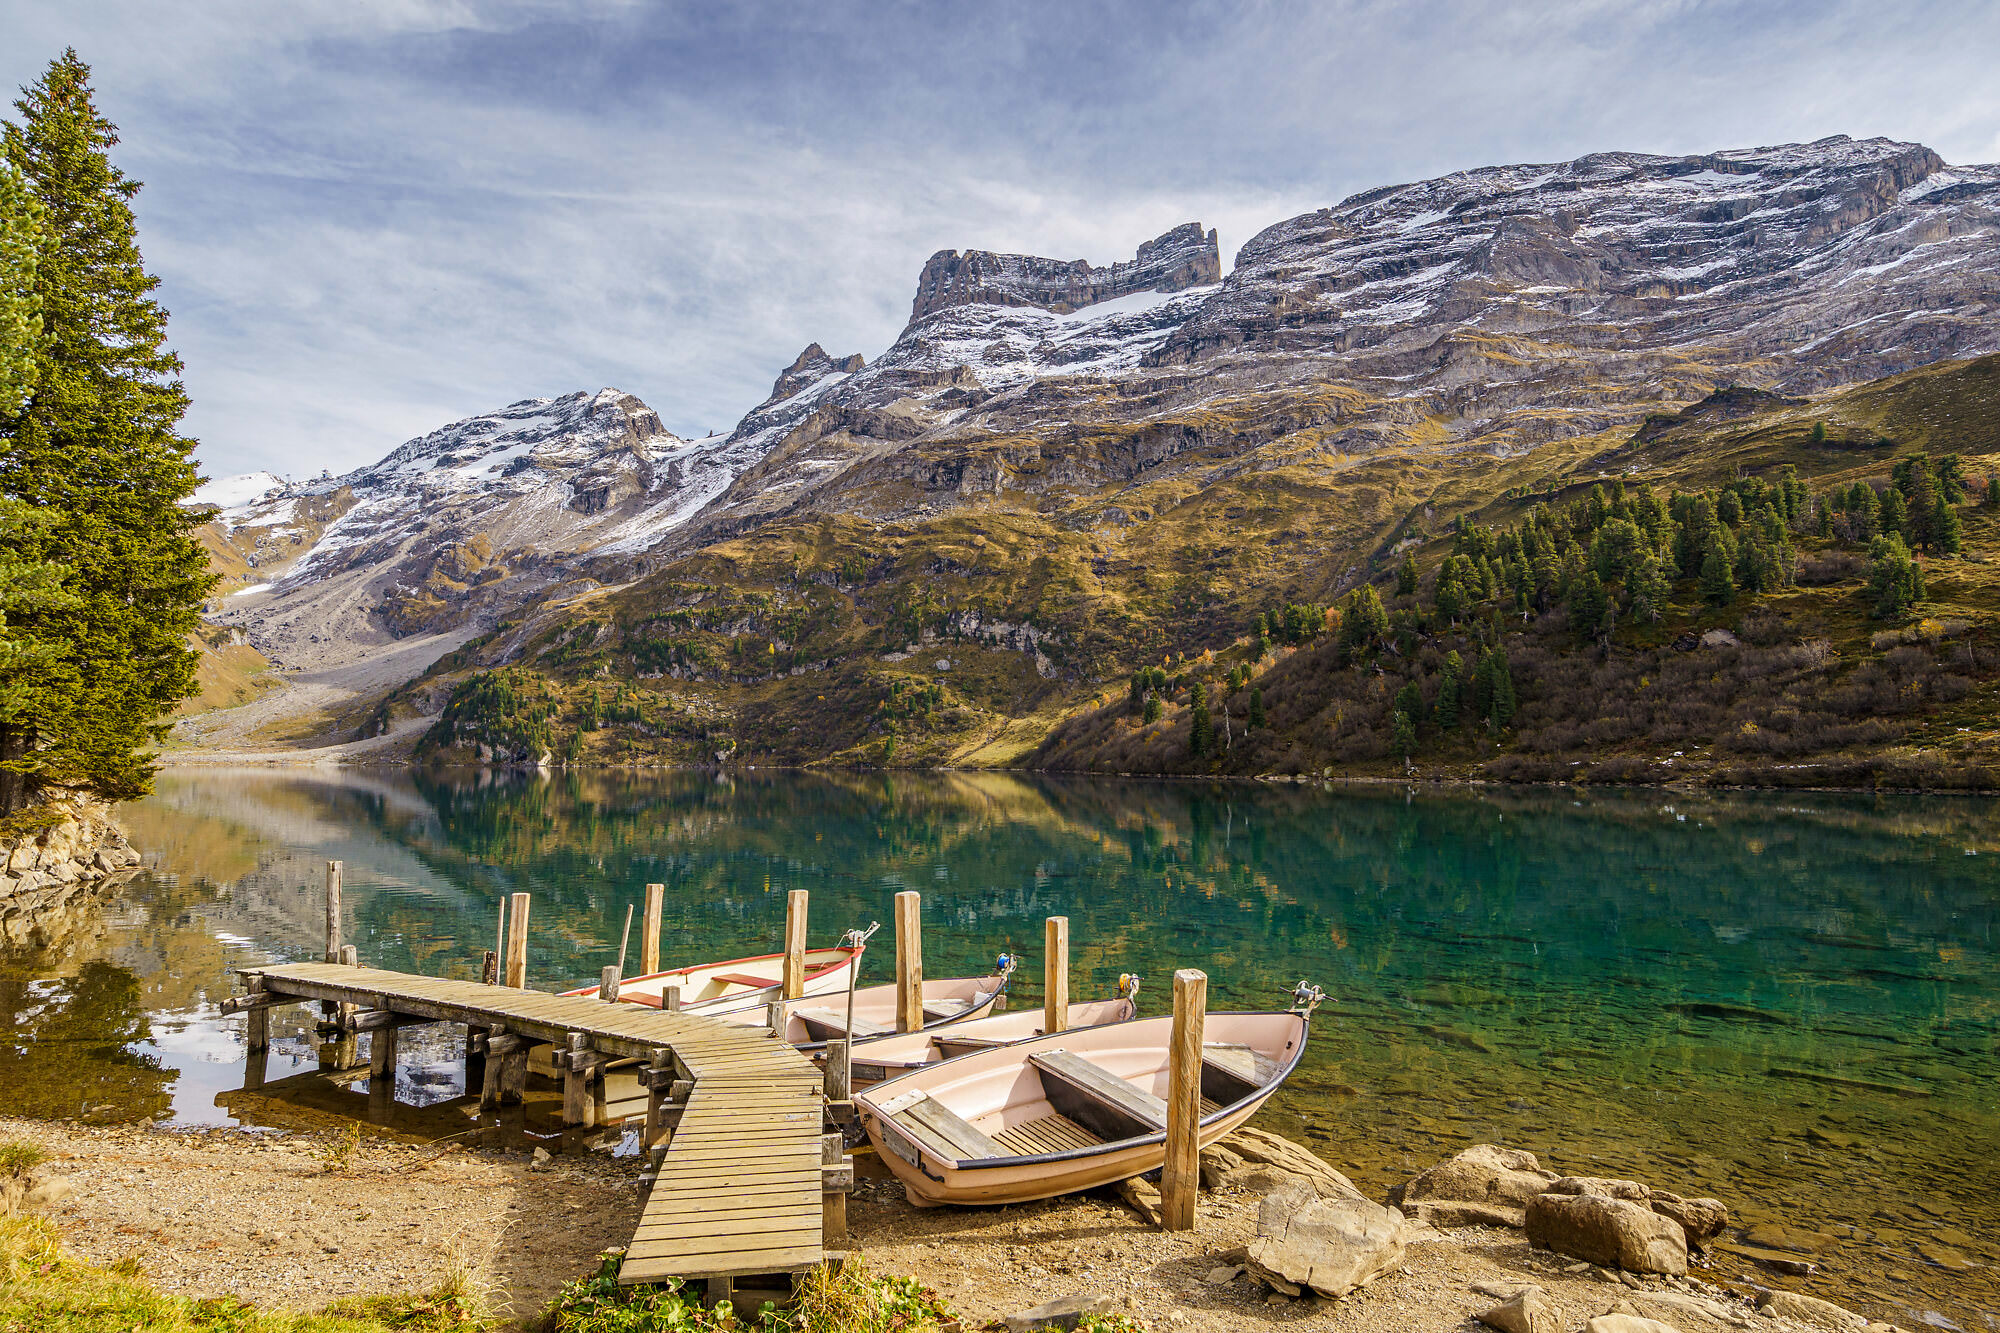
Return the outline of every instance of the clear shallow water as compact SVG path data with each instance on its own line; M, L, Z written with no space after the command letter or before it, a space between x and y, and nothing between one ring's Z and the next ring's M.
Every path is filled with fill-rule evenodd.
M1786 1281L1911 1323L1929 1313L1968 1328L2000 1329L2000 807L1990 801L1740 794L1377 791L1041 780L1009 776L625 775L481 781L264 773L170 773L126 821L153 866L59 955L0 961L0 989L18 1036L0 1046L0 1111L109 1120L161 1114L186 1123L302 1124L366 1100L316 1076L303 1038L280 1040L269 1066L279 1097L244 1094L239 1021L213 1015L236 964L318 954L323 860L346 861L347 932L367 964L469 976L508 891L532 892L530 983L552 989L589 980L616 955L625 910L648 880L666 882L669 963L776 949L786 889L811 889L814 943L889 916L894 891L924 892L928 972L964 976L1012 949L1029 959L1015 1004L1037 1003L1043 917L1071 917L1073 996L1107 995L1121 970L1145 974L1142 1009L1164 1011L1173 967L1206 968L1214 1007L1272 1007L1301 976L1328 989L1306 1062L1267 1115L1376 1191L1473 1141L1522 1145L1562 1171L1626 1175L1730 1202L1752 1242L1810 1252L1824 1275ZM398 1097L430 1107L403 1122L420 1134L465 1128L448 1037L408 1035ZM887 980L893 954L886 928L869 960L869 979ZM1723 1276L1757 1271L1725 1255Z

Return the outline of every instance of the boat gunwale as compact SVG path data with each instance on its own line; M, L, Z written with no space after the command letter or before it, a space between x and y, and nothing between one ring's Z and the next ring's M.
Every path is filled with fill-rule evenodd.
M876 1095L900 1080L944 1068L953 1063L989 1055L995 1050L1012 1050L1024 1044L1063 1034L1047 1034L1000 1047L972 1052L888 1078L855 1095L874 1119L950 1170L967 1171L1066 1162L1163 1142L1167 1136L1164 1130L1056 1153L1016 1156L947 1160L928 1152L909 1135L897 1128L875 1103ZM1232 1115L1242 1107L1268 1099L1290 1075L1302 1059L1310 1039L1311 1014L1288 1011L1213 1011L1206 1017L1268 1017L1280 1013L1301 1019L1302 1031L1297 1050L1279 1074L1252 1094L1202 1117L1198 1125L1205 1126ZM1135 1019L1063 1030L1067 1032L1083 1032L1126 1025L1141 1020Z

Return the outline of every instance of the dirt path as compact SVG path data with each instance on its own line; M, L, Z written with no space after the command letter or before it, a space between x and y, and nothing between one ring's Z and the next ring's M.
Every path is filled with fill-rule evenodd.
M0 1137L39 1141L76 1188L56 1214L74 1251L104 1262L132 1256L161 1288L190 1295L236 1294L261 1304L313 1308L344 1294L427 1289L465 1255L482 1269L515 1319L533 1319L563 1281L591 1272L603 1250L627 1242L637 1219L637 1163L594 1156L560 1157L537 1169L520 1153L367 1142L336 1170L326 1160L335 1135L93 1128L0 1118ZM1474 1315L1527 1282L1542 1286L1562 1308L1565 1333L1620 1305L1687 1333L1794 1329L1697 1279L1617 1277L1528 1245L1518 1231L1474 1228L1443 1232L1421 1227L1400 1268L1342 1301L1278 1297L1232 1268L1232 1251L1253 1236L1260 1195L1226 1188L1203 1195L1194 1232L1161 1234L1105 1192L997 1209L918 1210L865 1152L857 1158L862 1180L850 1206L852 1245L875 1271L919 1275L977 1325L1066 1294L1099 1293L1158 1333L1259 1333L1280 1326L1319 1333L1460 1333Z

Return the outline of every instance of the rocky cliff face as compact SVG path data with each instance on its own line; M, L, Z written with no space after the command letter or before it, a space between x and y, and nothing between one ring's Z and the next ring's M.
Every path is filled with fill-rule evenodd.
M965 305L1032 306L1063 315L1106 300L1149 291L1172 292L1221 281L1217 233L1191 221L1141 245L1134 260L1097 268L1082 260L1067 261L982 251L940 251L929 259L921 273L911 315L912 324L940 310Z
M1205 451L1314 460L1326 467L1390 449L1440 455L1472 447L1506 458L1555 440L1615 429L1735 383L1790 393L1818 391L2000 347L2000 168L1948 166L1922 145L1843 138L1682 158L1602 153L1567 163L1490 168L1367 193L1271 227L1247 243L1226 280L1174 292L1149 289L1071 309L1066 266L1018 257L941 254L925 267L912 323L880 359L831 387L681 540L815 508L902 519L1012 493L1039 507L1132 510L1119 491L1152 483Z

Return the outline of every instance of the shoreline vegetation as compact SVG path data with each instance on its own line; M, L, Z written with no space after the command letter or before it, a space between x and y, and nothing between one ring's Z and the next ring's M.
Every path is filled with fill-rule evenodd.
M601 1276L600 1252L637 1211L630 1166L592 1154L562 1156L320 1133L84 1126L0 1120L9 1171L38 1191L0 1222L0 1329L98 1333L142 1327L162 1333L499 1333L632 1333L665 1328L697 1333L919 1333L984 1326L1028 1329L1033 1308L1062 1297L1087 1333L1166 1333L1287 1326L1400 1333L1461 1328L1472 1318L1499 1329L1569 1330L1610 1315L1659 1323L1590 1325L1592 1333L1713 1333L1753 1326L1779 1333L1893 1328L1833 1303L1804 1256L1716 1242L1726 1206L1625 1182L1556 1176L1519 1151L1475 1146L1392 1190L1399 1211L1366 1199L1336 1170L1292 1142L1253 1129L1207 1156L1196 1230L1179 1234L1153 1229L1157 1195L1143 1182L1035 1204L939 1213L910 1206L884 1170L864 1160L844 1275L808 1280L796 1308L710 1312L664 1288L621 1293ZM1655 1236L1652 1260L1606 1250L1537 1218L1537 1197L1553 1211L1598 1211ZM1309 1242L1310 1222L1344 1212L1395 1220L1393 1241L1331 1231ZM1317 1245L1367 1251L1345 1276L1286 1277ZM1696 1262L1675 1258L1683 1234Z

